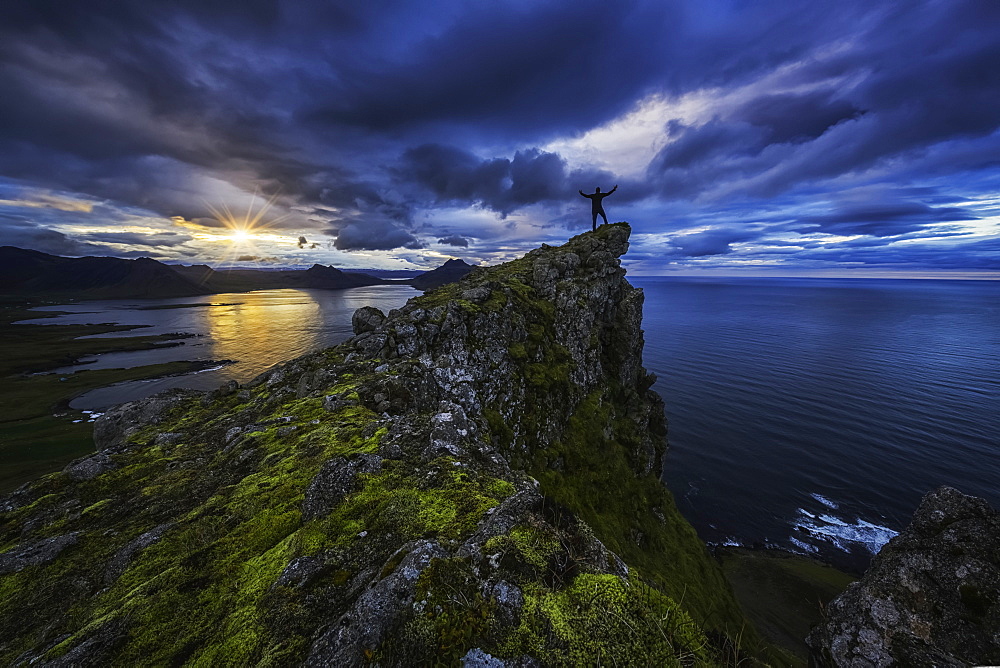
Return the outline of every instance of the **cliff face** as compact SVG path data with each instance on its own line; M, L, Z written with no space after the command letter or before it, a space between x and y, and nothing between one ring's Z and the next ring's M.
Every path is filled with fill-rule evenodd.
M628 225L616 223L498 267L477 270L461 281L413 300L388 316L368 307L354 314L355 338L271 370L243 388L232 385L207 394L173 392L112 409L96 424L97 453L0 500L0 661L97 665L209 663L341 665L458 662L481 666L600 663L670 665L725 660L722 634L741 632L741 616L722 576L658 479L666 442L662 406L641 363L641 292L628 285L617 258L627 250Z
M814 662L820 665L869 667L900 666L959 666L1000 664L1000 515L982 499L968 496L944 486L924 497L909 527L881 550L864 576L828 605L827 618L809 637Z

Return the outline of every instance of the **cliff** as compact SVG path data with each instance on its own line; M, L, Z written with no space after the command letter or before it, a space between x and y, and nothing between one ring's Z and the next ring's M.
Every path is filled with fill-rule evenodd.
M1000 664L1000 514L983 499L967 496L947 486L925 495L909 527L883 547L861 580L852 584L827 607L827 619L814 630L808 639L815 665L872 667L899 666L960 666Z
M658 479L666 446L663 408L642 365L642 292L628 285L618 259L627 250L630 228L623 222L577 236L560 248L543 247L503 266L475 269L467 278L420 297L388 315L367 307L354 315L354 339L274 368L240 389L235 383L206 394L176 391L112 409L95 426L97 453L21 489L0 502L0 662L17 665L42 660L48 665L227 664L342 666L363 664L568 665L690 665L731 661L744 623L724 578Z

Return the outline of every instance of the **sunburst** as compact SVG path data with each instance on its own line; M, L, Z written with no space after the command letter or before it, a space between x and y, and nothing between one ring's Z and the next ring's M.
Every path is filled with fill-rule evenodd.
M266 219L265 216L274 204L280 193L276 193L264 201L258 210L254 211L260 192L255 190L245 214L239 215L235 214L226 202L217 207L205 201L206 205L216 219L225 228L226 233L215 238L230 242L229 249L214 266L230 263L238 257L244 255L256 256L259 252L254 242L270 236L265 234L276 224L287 218L288 214Z
M276 201L279 193L276 193L266 200L258 211L254 212L254 208L258 197L258 193L256 189L245 214L241 216L235 215L227 204L222 204L220 209L206 202L207 206L217 220L231 232L226 237L235 243L250 243L258 235L287 217L287 214L264 221L264 216Z

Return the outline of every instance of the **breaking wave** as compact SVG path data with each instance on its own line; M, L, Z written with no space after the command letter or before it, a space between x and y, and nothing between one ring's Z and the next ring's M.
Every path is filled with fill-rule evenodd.
M792 522L793 534L788 540L795 546L810 553L819 552L819 543L825 543L845 552L850 552L860 546L872 555L877 554L882 547L899 533L887 527L872 523L860 518L850 521L828 514L815 514L799 507L797 516Z

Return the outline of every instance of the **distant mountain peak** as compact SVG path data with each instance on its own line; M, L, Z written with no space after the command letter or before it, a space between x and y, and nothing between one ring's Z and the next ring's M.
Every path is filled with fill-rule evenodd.
M424 273L410 280L410 284L417 288L425 291L459 280L473 270L475 266L467 263L463 260L459 259L450 259L437 268Z

